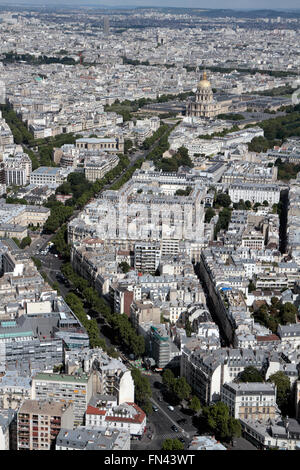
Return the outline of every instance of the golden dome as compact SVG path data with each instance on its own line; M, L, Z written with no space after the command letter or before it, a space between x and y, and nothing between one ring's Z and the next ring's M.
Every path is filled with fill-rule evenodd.
M202 80L200 80L197 86L198 89L204 89L202 88L206 89L211 87L211 83L207 80L207 74L205 70L203 73L203 75Z

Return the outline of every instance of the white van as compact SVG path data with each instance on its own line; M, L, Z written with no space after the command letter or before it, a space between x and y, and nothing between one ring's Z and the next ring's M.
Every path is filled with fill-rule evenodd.
M169 404L168 408L170 411L174 411L174 407L170 405Z

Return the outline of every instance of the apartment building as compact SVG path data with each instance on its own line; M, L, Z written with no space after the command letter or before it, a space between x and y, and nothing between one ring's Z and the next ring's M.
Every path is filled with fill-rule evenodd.
M277 410L276 399L276 386L272 383L226 383L222 385L221 394L221 400L228 406L231 416L237 419L253 420L257 420L266 422L270 419L275 419Z
M149 301L150 300L144 301L140 301L136 300L131 303L130 309L130 317L133 325L137 329L140 324L149 321L160 322L160 308L155 306L154 306L153 302Z
M142 272L146 272L155 273L159 265L161 254L160 243L150 243L143 242L145 243L135 243L134 250L134 265L135 269Z
M51 188L56 188L66 180L68 175L72 170L72 168L41 167L40 167L31 173L30 178L30 184L41 186L47 186Z
M278 204L280 197L280 188L278 185L270 184L244 183L234 183L230 184L228 192L232 202L237 203L241 200L245 201L249 201L252 203L258 203L262 204L266 200L271 207L274 204Z
M85 158L84 165L84 170L85 176L88 181L94 182L98 179L103 178L105 174L119 164L119 157L115 154L110 154L104 153L100 155L89 156Z
M82 368L87 375L93 373L93 393L98 393L102 395L110 395L116 397L118 404L126 402L134 402L134 383L129 369L120 361L109 356L100 348L89 349L90 348L76 349L65 351L65 360L66 372L74 374Z
M260 370L264 368L268 368L268 355L266 351L253 350L249 349L228 349L224 348L210 351L202 351L197 348L194 349L184 346L182 350L180 369L180 375L184 377L195 392L205 404L220 400L222 385L225 383L231 383L247 366L253 366Z
M25 153L20 153L9 157L5 159L4 163L5 181L6 185L9 186L13 185L20 186L24 186L28 184L30 180L30 176L32 169L32 163L30 157Z
M37 373L32 380L32 395L33 399L44 400L51 400L66 404L73 404L74 418L74 425L79 425L83 423L86 409L92 394L92 375L82 374L75 375L47 373Z
M67 405L49 400L25 400L19 409L17 415L17 450L54 450L57 437L62 427L69 429L73 429L74 418L72 405Z

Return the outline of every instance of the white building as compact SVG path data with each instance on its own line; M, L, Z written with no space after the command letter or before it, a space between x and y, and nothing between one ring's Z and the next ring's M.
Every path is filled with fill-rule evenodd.
M68 175L72 170L72 168L67 168L45 167L39 167L31 173L30 178L30 183L39 186L44 186L46 185L50 187L55 188L61 184L66 180Z
M113 428L121 431L125 431L134 436L142 436L145 430L146 424L146 415L143 410L134 403L123 403L120 405L101 405L101 402L95 402L87 407L85 418L86 427L99 427L109 429Z
M267 201L269 205L278 204L280 197L280 187L277 185L270 185L250 183L234 183L229 186L229 195L233 203L237 203L241 200L245 201L249 201L252 203L259 203L261 204L265 201Z

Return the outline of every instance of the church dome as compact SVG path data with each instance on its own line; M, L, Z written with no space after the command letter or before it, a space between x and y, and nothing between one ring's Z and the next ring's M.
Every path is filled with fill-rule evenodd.
M206 89L211 88L211 84L209 80L207 80L207 75L205 70L203 73L203 75L202 80L200 80L197 86L198 89Z

